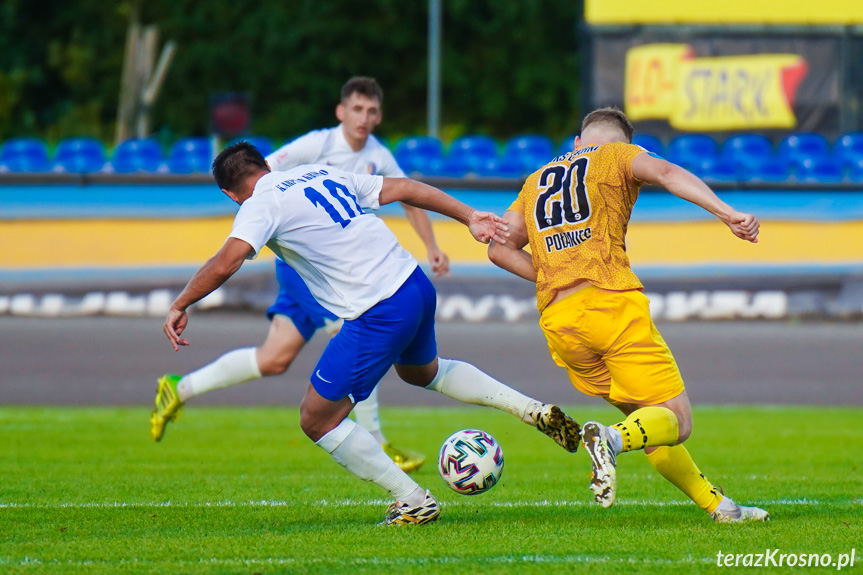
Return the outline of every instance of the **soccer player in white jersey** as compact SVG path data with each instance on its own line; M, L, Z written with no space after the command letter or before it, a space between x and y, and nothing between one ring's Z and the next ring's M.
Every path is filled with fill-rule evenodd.
M187 308L219 287L248 259L256 257L265 244L300 274L319 303L345 322L329 343L313 371L299 414L302 431L341 465L361 479L374 482L391 494L395 502L388 508L383 525L423 524L435 520L440 512L437 501L392 461L373 436L347 417L357 402L365 399L392 365L402 380L468 403L492 406L516 416L551 437L569 452L577 450L580 427L556 406L541 403L510 388L464 362L438 358L434 332L436 297L434 286L377 215L364 212L398 200L439 212L466 224L476 240L505 242L505 221L489 212L479 212L437 189L409 179L353 174L325 165L309 165L273 173L255 146L242 142L224 150L214 161L213 174L221 190L240 205L231 233L221 250L201 267L172 305L162 328L175 350L189 342L181 336L188 323Z
M333 334L341 324L336 316L316 302L300 275L277 257L275 270L280 290L277 299L266 313L272 325L265 341L259 348L245 348L228 352L209 364L185 376L165 374L157 381L156 408L151 417L151 433L156 442L161 439L168 422L173 421L184 402L198 395L265 376L281 375L287 370L299 352L320 327ZM352 173L405 177L390 151L373 136L372 132L381 123L383 91L373 78L353 77L344 85L336 112L340 125L333 128L313 131L285 145L265 158L272 169L278 171L304 164L327 164ZM378 413L377 389L367 399L356 406L354 413L357 421L373 434L396 463L406 471L414 471L424 463L425 457L415 452L394 447L383 434ZM425 245L432 271L439 276L449 272L449 259L437 246L429 217L423 210L403 204L406 215Z

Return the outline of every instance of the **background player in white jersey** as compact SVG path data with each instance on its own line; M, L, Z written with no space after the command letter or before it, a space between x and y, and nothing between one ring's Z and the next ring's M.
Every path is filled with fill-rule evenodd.
M398 200L443 213L467 225L476 240L505 242L506 227L502 219L488 212L479 212L436 189L409 179L353 174L324 165L301 166L285 172L272 172L256 147L244 142L228 147L215 159L213 173L219 188L240 205L230 236L220 251L199 270L173 304L162 328L176 350L189 342L181 337L188 321L186 309L224 283L249 258L255 258L265 244L300 274L317 300L345 323L328 345L315 368L300 408L300 425L308 437L359 478L376 483L395 498L383 521L384 525L421 524L435 520L440 511L436 500L393 462L370 433L347 417L357 401L364 400L392 365L402 380L468 403L493 406L518 417L548 435L568 451L576 450L580 438L578 425L555 406L540 403L508 387L464 362L438 358L434 333L435 289L412 257L377 216L364 212Z
M163 435L166 424L174 419L183 403L193 397L210 391L267 376L281 375L287 370L299 352L320 327L334 334L340 325L338 318L315 301L301 277L289 266L277 258L276 269L279 291L277 299L267 312L272 325L265 341L259 348L245 348L231 351L209 364L185 376L166 374L159 378L156 399L156 409L151 416L151 434L157 442ZM349 172L397 177L405 177L390 151L373 136L372 132L381 123L383 91L373 78L353 77L342 87L341 100L336 109L336 115L341 124L333 128L313 131L292 141L265 158L272 169L278 171L305 164L328 164ZM367 400L356 406L354 412L358 422L373 434L392 458L406 471L416 470L424 463L426 457L412 451L396 448L385 439L380 423L376 388ZM426 247L432 271L438 276L449 273L449 259L437 246L429 217L423 210L403 204L407 217Z

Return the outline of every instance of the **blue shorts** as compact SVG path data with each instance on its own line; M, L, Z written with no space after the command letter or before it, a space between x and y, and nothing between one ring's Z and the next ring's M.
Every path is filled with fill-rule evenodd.
M326 320L334 321L339 318L319 304L311 293L301 276L291 267L280 259L276 257L276 275L279 286L279 292L276 300L273 305L268 308L267 315L270 320L277 314L288 316L307 342L312 338L316 330L324 326Z
M323 397L331 401L337 401L349 395L355 403L365 400L394 363L405 365L425 365L431 363L437 355L434 325L436 294L434 287L418 266L395 294L372 307L355 320L345 321L343 326L326 348L310 378L315 390Z

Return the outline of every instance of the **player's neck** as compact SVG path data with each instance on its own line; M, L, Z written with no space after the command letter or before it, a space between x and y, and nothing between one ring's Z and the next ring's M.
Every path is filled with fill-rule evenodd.
M349 135L343 124L342 129L342 133L345 139L351 148L354 152L358 152L362 150L365 146L368 140L368 135L364 138L354 138Z

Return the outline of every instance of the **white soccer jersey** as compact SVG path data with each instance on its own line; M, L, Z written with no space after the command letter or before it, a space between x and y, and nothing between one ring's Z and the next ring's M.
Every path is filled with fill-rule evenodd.
M242 204L236 216L230 236L248 242L255 251L254 258L265 245L297 271L319 303L334 314L345 319L354 319L379 302L393 295L418 265L415 259L405 250L380 218L373 214L364 212L363 208L378 209L383 177L351 173L329 166L318 164L300 166L287 171L271 172L257 182L252 196Z
M381 175L391 177L405 177L405 173L401 170L390 151L372 135L369 136L363 149L357 152L353 151L346 139L341 125L332 128L312 131L283 146L265 158L273 171L283 171L303 164L323 164L330 165L351 173Z

